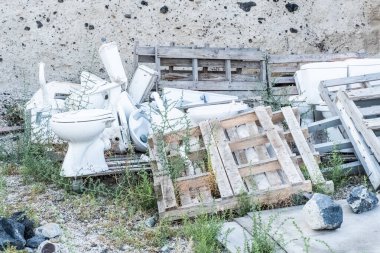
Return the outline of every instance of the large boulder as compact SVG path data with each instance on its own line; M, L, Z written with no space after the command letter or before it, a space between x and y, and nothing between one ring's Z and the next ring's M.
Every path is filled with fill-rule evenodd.
M354 187L351 191L347 199L347 201L351 208L353 212L358 214L361 213L372 210L373 209L377 206L379 200L378 199L376 195L372 192L368 191L368 190L365 186L361 185L360 186Z
M323 194L315 193L311 199L307 202L303 208L303 214L306 221L313 230L332 230L336 229L340 227L343 221L343 211L341 206L333 201L329 196Z

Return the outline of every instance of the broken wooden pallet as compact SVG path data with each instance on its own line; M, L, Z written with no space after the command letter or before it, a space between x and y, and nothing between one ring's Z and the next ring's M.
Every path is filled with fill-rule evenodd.
M155 63L155 68L159 73L158 88L166 87L196 90L211 91L221 93L226 93L243 97L250 97L258 95L257 91L261 92L266 90L266 72L265 53L255 48L212 48L207 45L203 47L189 46L175 46L173 42L170 46L142 47L136 44L134 53L136 66L140 63Z
M186 131L167 134L161 138L154 136L150 139L149 144L154 181L158 202L159 216L174 219L179 219L185 216L194 216L203 212L207 213L237 208L239 201L239 197L243 192L259 203L270 204L283 200L298 192L305 191L311 191L311 182L305 179L300 168L300 164L304 164L313 182L317 184L326 184L331 187L331 183L325 181L319 169L314 151L310 147L305 137L307 130L300 128L297 116L290 107L284 108L279 112L272 113L270 108L259 107L254 110L228 119L201 122L199 126ZM173 161L177 159L177 164L183 165L181 170L174 170ZM285 131L282 126L283 121L288 124L291 130ZM292 146L298 153L293 153Z
M322 97L334 115L338 115L355 151L355 153L363 166L374 188L377 189L380 187L380 140L379 142L380 128L379 120L380 112L380 87L376 86L372 87L372 84L380 82L380 73L323 81L319 87Z

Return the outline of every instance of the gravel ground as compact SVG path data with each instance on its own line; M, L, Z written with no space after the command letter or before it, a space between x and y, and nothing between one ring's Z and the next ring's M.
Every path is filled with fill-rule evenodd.
M59 224L64 232L60 238L52 240L54 242L63 244L71 252L105 253L116 252L160 252L160 248L152 246L152 239L157 232L158 234L158 228L148 228L144 222L150 215L142 213L128 214L126 210L117 209L112 203L110 204L107 199L97 198L95 199L86 195L70 195L52 185L46 186L42 184L35 184L25 185L19 175L5 177L7 186L5 199L4 199L8 212L14 212L22 210L26 210L30 217L38 220L41 225L51 222ZM181 238L173 238L166 243L167 252L192 252L191 247L191 243ZM122 234L117 235L118 230L114 228L119 228ZM120 223L125 224L121 226Z

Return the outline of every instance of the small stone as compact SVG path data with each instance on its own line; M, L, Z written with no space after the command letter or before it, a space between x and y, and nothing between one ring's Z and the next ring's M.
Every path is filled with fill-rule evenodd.
M294 28L291 28L289 29L291 33L298 33L298 30Z
M57 248L56 245L48 241L44 241L44 242L40 244L36 252L39 253L55 253L57 252Z
M58 3L63 3L65 1L63 0L58 0Z
M47 224L40 227L36 228L35 233L37 235L43 236L49 238L53 238L61 235L62 233L61 229L59 225L55 223L47 223Z
M42 28L43 26L42 22L40 21L36 21L37 25L37 28Z
M26 31L30 31L30 27L27 26L23 29Z
M142 2L141 0L141 5L148 6L148 2L143 0Z
M95 30L94 25L89 25L88 28L90 30L94 30L94 28Z
M299 6L297 4L293 3L287 3L285 6L288 11L290 12L294 12L298 10L299 8Z
M256 6L256 3L252 1L248 1L250 2L240 2L236 3L239 5L239 8L246 12L249 12L250 11L252 7Z
M372 192L368 191L368 190L365 186L361 185L360 186L354 187L351 191L347 199L347 201L351 208L353 212L358 214L361 213L369 211L375 208L377 205L379 201L376 195Z
M26 241L26 246L32 248L38 248L39 245L45 241L46 241L46 237L37 235L31 238Z
M159 252L162 253L169 253L170 252L172 248L168 245L164 245L160 250Z
M332 230L336 229L340 227L343 221L343 212L341 206L333 201L329 196L323 194L315 193L311 199L307 202L303 208L303 214L306 221L313 230L322 230L326 229L328 230Z
M160 13L165 14L169 11L169 9L166 5L160 8Z
M130 19L131 18L131 14L125 14L124 17Z
M155 226L157 222L157 216L155 216L157 215L153 216L149 218L146 220L145 219L145 224L146 226L151 228Z

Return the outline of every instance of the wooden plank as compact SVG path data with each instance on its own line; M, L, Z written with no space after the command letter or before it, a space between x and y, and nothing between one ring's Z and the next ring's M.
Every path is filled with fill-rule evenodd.
M372 130L375 130L380 129L380 118L375 118L373 119L369 119L363 120L364 125L368 128Z
M0 127L0 135L5 134L13 133L15 132L19 132L23 130L23 127L21 126L12 126L10 127L6 126L4 127Z
M324 130L328 128L337 126L341 124L341 122L339 116L335 116L326 119L310 123L307 127L309 132L312 133L319 131Z
M260 162L254 162L243 165L238 166L239 172L241 177L246 177L252 175L256 175L262 173L275 171L282 168L277 158L267 158L269 159L258 161Z
M355 126L361 134L363 137L365 141L377 159L379 162L380 160L380 142L377 138L375 134L372 130L367 128L364 123L364 119L359 110L353 101L349 100L348 96L347 95L344 91L339 91L337 95L337 99L341 103L345 110L345 112L352 120Z
M158 176L154 176L155 186L155 191L157 196L158 202L162 203L158 206L164 208L164 210L158 210L161 212L177 207L174 185L168 171L165 168L160 162L157 162L155 166L157 170L152 172L162 172L162 175ZM156 152L158 147L156 146L157 140L155 136L151 137L153 138L154 148L150 150L152 151L151 152L154 157L158 157L157 156Z
M226 78L230 84L232 81L231 66L231 60L226 60L225 63L225 72Z
M183 177L182 177L175 179L175 184L177 188L181 191L189 190L190 187L194 188L198 188L204 186L209 186L210 184L210 173L201 173L201 174Z
M378 162L375 158L372 153L369 149L360 133L354 126L352 120L348 114L346 113L346 109L343 105L339 100L335 101L337 110L341 119L342 124L344 127L348 135L355 150L355 153L358 158L363 166L374 188L378 189L380 185L380 167Z
M380 105L376 105L368 107L363 107L359 108L359 109L361 113L364 117L373 116L380 116Z
M161 89L165 87L170 88L187 89L205 91L260 91L264 91L266 86L262 82L240 81L231 81L231 82L219 80L220 81L208 80L199 80L196 84L192 81L178 81L180 80L173 81L161 80L157 83Z
M317 62L332 61L336 61L351 58L358 58L362 56L361 54L355 53L343 53L339 54L312 54L290 55L268 55L268 63L270 64L291 63L302 63Z
M215 48L188 48L166 47L158 47L158 56L161 58L189 58L194 59L192 58L203 59L219 59L242 60L250 60L259 61L264 60L264 53L260 51L240 48L229 48L228 50Z
M376 86L376 87L367 88L355 89L351 90L347 90L346 93L349 99L353 101L365 100L369 100L376 99L380 98L380 86Z
M283 142L275 128L269 116L265 110L265 108L260 106L255 109L256 114L262 126L266 132L268 138L281 165L282 169L285 173L291 184L298 184L302 182L302 177L298 173L297 169L289 155Z
M339 150L352 148L353 146L350 139L345 139L343 140L338 141L340 142L334 141L336 142L329 142L317 144L314 145L315 150L320 153L326 153L331 152L335 150Z
M155 66L156 70L158 73L158 78L157 82L158 84L161 78L161 68L160 59L158 53L158 46L156 46L155 49ZM158 90L157 88L159 87L156 87L156 90Z
M357 83L362 83L367 82L380 80L380 73L376 73L374 74L369 74L365 75L342 78L327 80L321 82L321 86L329 88L330 87L346 85Z
M197 83L198 81L198 59L192 59L192 72L193 82Z
M230 184L225 170L224 169L223 164L221 159L214 139L212 135L212 130L207 120L199 124L200 130L201 130L205 146L208 150L209 156L215 176L219 191L222 198L233 196L233 191Z
M246 189L243 182L242 178L241 178L232 154L231 150L227 144L227 142L224 131L220 124L218 120L210 121L210 126L212 130L213 137L217 146L219 153L221 159L230 184L233 191L234 195L237 195L246 192Z
M311 180L313 184L325 183L325 180L313 155L296 118L291 108L289 107L285 107L281 109L283 113L289 129L292 134L295 143L310 176Z
M273 87L274 86L278 84L294 84L295 82L295 81L294 77L290 76L291 77L271 77L270 79Z

